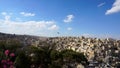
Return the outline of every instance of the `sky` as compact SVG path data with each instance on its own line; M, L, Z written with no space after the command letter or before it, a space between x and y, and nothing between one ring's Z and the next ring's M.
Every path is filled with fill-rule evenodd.
M32 35L53 37L54 36L79 36L83 35L83 36L102 37L108 37L119 38L120 40L120 0L0 0L0 32L7 33L16 34L20 34L24 35L25 34Z

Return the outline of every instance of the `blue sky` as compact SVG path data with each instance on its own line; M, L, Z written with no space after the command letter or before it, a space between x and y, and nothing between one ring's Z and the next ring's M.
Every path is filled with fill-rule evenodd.
M0 0L0 32L16 34L25 34L43 36L78 36L83 35L88 36L105 37L109 37L120 38L120 30L119 32L120 26L120 0L11 0ZM61 34L56 34L59 32Z

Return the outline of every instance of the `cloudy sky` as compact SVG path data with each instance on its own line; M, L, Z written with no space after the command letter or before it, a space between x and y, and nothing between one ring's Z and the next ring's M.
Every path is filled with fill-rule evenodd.
M105 36L120 38L120 0L0 0L0 32L16 34L25 34L43 36L76 36L83 35L90 36L107 37Z

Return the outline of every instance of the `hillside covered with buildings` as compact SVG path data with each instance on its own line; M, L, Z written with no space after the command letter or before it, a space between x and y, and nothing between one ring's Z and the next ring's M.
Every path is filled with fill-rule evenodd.
M54 49L58 51L61 51L67 49L72 50L76 52L83 53L87 59L89 63L90 64L84 67L91 68L119 68L120 66L120 40L118 40L110 38L103 39L97 38L91 38L82 36L80 37L42 37L34 36L22 35L8 34L0 33L0 41L3 40L7 41L10 40L16 40L20 42L22 44L20 45L29 46L34 46L38 48L42 46L50 46L54 45L55 47Z

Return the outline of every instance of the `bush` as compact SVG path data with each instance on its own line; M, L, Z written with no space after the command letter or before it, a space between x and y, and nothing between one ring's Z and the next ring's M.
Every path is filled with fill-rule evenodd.
M17 57L16 56L15 64L16 68L30 68L30 60L28 56L26 55L24 51L21 51Z
M4 41L0 41L0 62L3 62L0 64L1 67L0 68L2 68L3 67L2 65L9 64L8 63L9 62L7 61L11 61L13 63L10 65L6 65L8 67L13 67L11 66L18 68L40 68L38 67L43 68L61 68L66 65L70 67L71 64L80 63L84 65L87 65L88 63L88 62L85 56L81 53L76 52L72 50L66 50L58 51L54 49L56 49L55 46L49 45L38 47L31 46L21 47L21 45L20 44L15 42L16 41L10 41L8 42ZM4 62L6 62L8 62L7 63L4 64ZM6 50L7 49L9 50Z
M8 50L4 50L6 51L0 53L1 54L0 59L1 57L0 62L0 68L13 68L14 66L15 56L16 55Z

